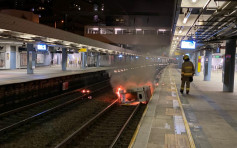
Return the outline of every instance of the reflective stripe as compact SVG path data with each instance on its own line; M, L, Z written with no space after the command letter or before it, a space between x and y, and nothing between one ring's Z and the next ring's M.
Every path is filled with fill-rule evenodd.
M190 88L186 88L186 90L190 90Z
M184 73L184 76L192 76L194 74L192 73Z
M180 90L184 90L184 88L182 86Z
M186 69L192 69L191 65L190 67L183 67Z

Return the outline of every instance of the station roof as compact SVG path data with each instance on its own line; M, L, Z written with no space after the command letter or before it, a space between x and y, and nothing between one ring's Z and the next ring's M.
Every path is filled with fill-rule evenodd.
M236 9L237 5L237 1L221 1L215 0L217 1L209 0L179 0L179 10L176 14L177 19L176 26L173 38L171 47L170 54L177 54L177 55L185 53L186 51L180 48L180 44L181 40L195 40L198 46L197 46L196 50L201 50L206 48L207 46L213 48L213 49L224 45L224 41L230 39L237 39L237 11ZM192 53L193 51L188 50Z
M85 47L89 50L93 50L101 52L105 52L117 54L125 54L136 55L136 52L134 51L115 46L91 39L72 33L63 30L57 29L44 25L36 23L30 21L0 13L0 39L7 40L20 41L28 43L32 43L43 42L52 45L57 45L70 48L77 49L84 47Z

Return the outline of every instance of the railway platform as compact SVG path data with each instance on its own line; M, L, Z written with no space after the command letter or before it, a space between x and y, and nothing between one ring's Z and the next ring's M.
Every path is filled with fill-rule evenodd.
M222 76L221 71L213 71L211 77L211 81L203 81L203 75L198 76L194 76L194 81L191 83L190 94L180 94L179 91L181 83L180 78L180 70L170 66L165 69L159 83L159 87L156 88L151 100L148 105L147 110L143 117L137 130L137 134L134 135L133 141L129 146L136 148L168 148L173 147L190 148L221 148L225 147L232 148L236 147L237 143L237 84L235 80L235 88L234 93L222 92Z
M60 64L56 66L50 66L42 67L38 67L34 70L34 74L27 74L27 69L23 69L7 70L0 70L0 85L3 85L15 83L19 83L31 81L36 80L40 80L52 78L56 77L60 77L65 76L79 74L85 73L92 72L107 70L111 69L111 67L89 67L85 69L80 69L77 67L70 67L66 70L68 71L63 71L62 72Z

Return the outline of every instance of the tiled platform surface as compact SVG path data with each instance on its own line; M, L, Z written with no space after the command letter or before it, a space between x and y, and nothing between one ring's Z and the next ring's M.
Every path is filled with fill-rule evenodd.
M60 66L55 66L49 67L49 66L47 67L38 67L34 70L34 74L27 74L27 69L23 69L7 70L0 70L0 85L15 83L25 82L35 80L44 79L62 76L77 74L84 73L99 71L104 70L108 70L112 68L113 67L89 67L85 69L80 69L77 67L69 67L68 66L67 71L62 71Z
M182 94L184 95L178 94L182 104L195 144L196 148L237 148L237 80L235 80L235 93L222 92L222 76L221 71L213 71L212 74L211 81L203 81L203 77L202 73L198 76L194 76L194 82L191 83L190 95ZM174 80L178 89L180 88L180 72L171 66L164 72L159 86L156 90L150 103L149 103L147 112L142 120L140 128L133 147L136 148L167 148L171 147L178 148L185 148L188 144L186 134L184 131L181 135L175 131L175 117L180 115L177 109L174 111L175 98L170 95L169 85ZM180 140L176 135L185 137L184 140ZM172 138L169 136L172 135Z
M190 148L189 143L187 135L182 117L181 112L179 105L176 91L175 84L171 78L170 68L166 68L164 71L160 80L159 87L155 91L150 102L149 101L148 108L146 114L143 119L137 136L134 143L133 147L136 148L147 148L145 147L152 148L177 148L175 147Z
M195 76L194 81L191 85L190 95L180 95L181 100L182 100L186 116L187 116L194 140L196 144L196 147L207 148L237 148L237 86L237 76L235 73L235 88L233 93L225 92L222 91L223 87L222 79L222 75L221 71L212 71L211 77L211 81L203 81L203 73L200 73L200 76ZM178 88L180 88L180 77L176 77L176 83ZM173 75L176 76L181 74L175 69L172 69Z

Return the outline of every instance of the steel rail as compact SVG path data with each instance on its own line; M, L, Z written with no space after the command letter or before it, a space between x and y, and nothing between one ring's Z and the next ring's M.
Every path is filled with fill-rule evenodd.
M78 89L68 92L55 96L51 97L47 99L45 99L41 101L36 102L28 105L17 108L6 112L0 113L0 118L7 116L11 114L17 113L17 112L25 110L35 106L40 105L44 103L46 103L50 101L52 101L61 97L72 94L72 93L85 89L89 89L87 88L92 87L101 83L103 83L107 81L110 81L108 80L104 80L106 81L99 82L92 85L89 85L89 86Z
M107 107L92 118L88 121L82 126L77 130L69 136L55 147L56 148L61 148L67 145L71 140L72 139L75 137L89 126L97 119L110 109L118 102L118 99L116 100Z
M113 148L121 135L123 131L124 131L131 119L137 111L140 106L141 103L139 103L134 110L126 122L123 126L118 134L115 138L113 142L112 143L109 148Z
M24 119L18 122L12 124L1 129L0 130L0 134L5 133L8 131L27 123L35 119L48 114L52 112L62 108L66 106L76 102L82 98L86 96L90 95L99 91L109 86L105 86L101 88L94 91L89 94L83 95L72 100L66 102L62 104L58 105L54 107L41 112L34 115L30 117Z

